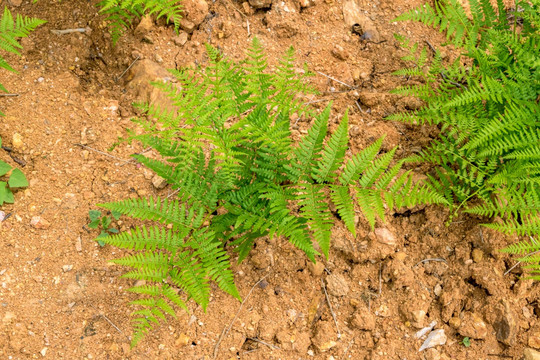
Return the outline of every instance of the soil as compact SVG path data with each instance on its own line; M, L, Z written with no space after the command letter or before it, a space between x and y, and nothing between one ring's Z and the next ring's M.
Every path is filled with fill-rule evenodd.
M1 208L9 217L0 223L0 359L99 359L469 359L521 358L525 347L540 348L539 284L520 279L520 265L506 274L515 261L496 251L515 240L479 227L480 219L462 215L447 226L448 211L436 206L419 207L389 215L387 223L378 223L375 232L360 218L355 240L336 219L330 256L315 266L284 240L259 242L247 261L232 267L244 305L215 288L206 314L191 302L189 314L182 311L152 332L134 350L129 347L131 308L126 304L135 298L124 290L133 283L119 277L124 270L108 261L121 253L110 246L100 247L94 240L98 232L88 229L88 213L97 203L152 194L168 196L170 188L158 189L152 184L153 174L129 158L143 149L137 144L122 144L107 151L132 125L134 99L155 101L156 95L137 76L159 77L161 69L207 64L203 43L209 42L234 59L241 58L254 35L261 40L273 66L290 45L296 47L298 68L304 63L317 74L312 81L321 94L311 101L320 109L333 100L333 117L338 120L348 107L350 114L351 151L357 151L385 134L384 149L397 146L400 158L412 154L429 141L434 130L383 121L385 115L422 106L417 101L388 93L408 80L391 74L404 65L394 32L440 48L444 36L417 24L392 22L396 16L423 3L419 0L359 0L361 34L352 31L348 0L252 1L252 5L234 0L191 0L184 2L189 13L180 35L164 22L147 19L138 26L136 22L114 48L94 1L3 1L14 12L49 21L23 41L23 57L7 56L19 74L2 72L2 84L18 97L0 97L0 106L5 115L0 121L0 136L12 152L0 151L0 158L24 169L31 186L15 193L15 203ZM423 340L415 337L416 331L436 321L435 330L443 329L447 342L419 353ZM51 29L87 28L92 32L55 35ZM14 136L22 136L22 144L11 144ZM121 75L136 60L140 65ZM456 54L446 50L446 62ZM309 123L299 122L301 132ZM425 168L415 169L420 176ZM221 336L230 323L230 331Z

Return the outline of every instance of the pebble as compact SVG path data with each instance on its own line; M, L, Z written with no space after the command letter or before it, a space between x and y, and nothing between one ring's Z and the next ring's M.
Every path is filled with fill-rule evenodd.
M447 337L444 332L444 329L439 329L431 332L426 339L420 348L419 351L420 352L426 349L445 344L447 340Z
M158 175L155 175L152 179L152 183L155 188L159 190L164 188L167 186L167 182L165 179Z
M352 326L361 330L365 330L370 331L375 329L376 321L375 315L368 311L368 309L364 307L364 308L356 310L352 317L351 322Z
M334 339L336 338L335 328L333 323L329 321L320 321L317 326L317 330L315 335L312 340L312 344L321 352L325 352L331 349L337 345L337 343Z
M18 133L14 133L12 137L12 146L14 150L18 151L22 150L23 146L24 146L23 139L22 135L21 135Z
M271 6L272 2L271 0L249 0L249 4L254 8L257 9L268 8Z
M376 228L375 230L375 234L377 238L377 239L380 243L392 246L395 246L397 242L395 236L389 229L385 228Z
M528 331L528 346L529 346L536 349L540 349L540 327L536 327L538 326L532 328L532 329Z
M5 212L0 210L0 222L4 221L5 217L6 219L6 214Z
M50 223L46 220L39 216L33 216L31 220L30 225L36 229L45 230L49 228L50 227Z
M502 300L500 305L496 310L496 319L493 325L496 335L497 340L502 343L509 346L513 346L515 342L518 331L518 326L516 318L507 301Z
M335 296L344 296L348 294L350 290L347 280L342 275L338 274L331 274L326 279L327 288L329 294Z
M150 15L146 15L141 18L141 19L134 32L137 37L141 37L146 35L152 30L154 23L153 25L153 20L151 16Z
M178 46L184 46L188 40L188 34L185 32L181 32L178 36L176 36L173 38L173 42Z
M45 357L48 350L47 346L46 348L45 346L42 350L41 348L40 354L44 357Z
M478 248L474 248L476 249L473 249L472 254L471 253L474 262L477 263L481 262L483 260L484 254L482 250Z
M469 312L465 312L462 321L461 325L458 329L459 334L465 337L469 337L475 339L485 339L487 335L487 327L485 323L482 318L478 315L474 313Z
M540 360L540 352L530 348L525 348L523 353L524 357L524 360Z
M209 8L208 3L204 0L183 0L182 2L183 12L182 16L192 23L195 27L201 24L209 13Z
M63 265L62 268L63 272L69 272L73 269L73 265Z
M175 345L179 347L183 347L188 345L190 340L188 336L186 334L182 333L181 333L175 342Z
M308 270L310 271L312 275L317 277L322 275L324 271L325 265L320 261L316 263L309 262L307 266Z

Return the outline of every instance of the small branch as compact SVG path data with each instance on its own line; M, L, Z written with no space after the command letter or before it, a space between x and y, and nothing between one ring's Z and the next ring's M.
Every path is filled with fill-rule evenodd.
M271 274L269 273L256 282L250 290L247 295L242 302L235 316L231 322L228 326L224 328L214 348L213 357L213 359L216 359L219 351L219 347L224 337L228 334L234 323L238 317L243 307L243 306L249 298L256 286L264 280Z
M2 93L1 92L0 97L17 97L21 95L16 93L11 94L13 93Z
M359 100L355 100L355 104L356 104L361 113L365 113L365 112L361 107L358 101Z
M274 349L280 350L280 348L279 347L272 344L267 343L256 338L252 338L248 337L247 339L251 340L266 346L271 348Z
M338 323L336 317L336 316L332 308L329 297L327 292L326 287L324 283L324 281L321 277L321 282L329 308L335 324L337 332L337 338L340 339L341 339L341 333L339 329Z
M428 258L420 261L416 264L413 266L415 267L423 263L431 261L442 262L447 263L447 261L445 259L441 258Z
M120 158L114 156L96 149L90 147L82 144L76 143L73 145L77 146L93 151L108 157L121 161L126 162L131 161Z
M51 33L58 35L61 35L73 33L90 33L91 31L92 30L88 27L84 28L75 28L67 29L51 30Z
M356 87L350 85L334 78L319 71L316 72L334 81L350 88L351 89L356 89Z
M115 79L115 82L118 82L133 65L139 60L140 56L139 54L134 61Z
M505 276L508 274L515 268L523 262L520 260L504 273L503 276ZM540 250L536 250L538 251L535 251L526 255L523 259L525 259L538 253L540 253ZM537 243L536 242L532 236L530 236L531 241L535 243Z

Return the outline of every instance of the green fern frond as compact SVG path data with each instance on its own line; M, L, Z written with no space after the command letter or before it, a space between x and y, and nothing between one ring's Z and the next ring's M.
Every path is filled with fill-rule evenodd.
M182 6L175 0L103 0L98 3L101 12L107 15L107 19L111 33L113 44L115 44L124 32L129 29L133 20L146 14L151 15L156 15L157 19L164 17L169 22L173 22L176 31L179 29L182 10Z
M18 39L26 37L39 26L47 22L36 18L24 17L18 13L15 18L15 20L12 14L7 7L4 8L4 12L0 20L0 50L20 56L21 54L19 50L23 47L19 44ZM16 71L0 54L0 68L12 72L16 72ZM8 93L8 90L0 83L0 91ZM0 116L4 114L0 111Z

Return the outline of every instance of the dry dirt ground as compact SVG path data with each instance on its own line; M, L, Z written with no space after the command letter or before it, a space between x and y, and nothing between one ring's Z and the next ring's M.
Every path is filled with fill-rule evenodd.
M94 1L11 0L1 3L16 12L49 21L25 40L23 58L9 57L19 74L2 73L2 83L18 97L0 97L0 106L6 116L0 119L0 135L12 152L0 151L0 158L15 165L17 159L30 180L30 188L15 193L16 202L1 209L10 216L0 224L0 359L372 359L520 359L526 347L540 348L538 284L520 279L520 266L505 274L514 261L496 251L512 240L478 227L479 219L462 216L446 227L447 211L437 207L421 207L391 215L387 224L379 223L375 233L360 219L356 240L346 233L341 222L336 225L329 259L314 267L302 254L283 241L259 242L249 258L233 268L244 305L215 289L206 314L192 303L190 315L179 310L179 316L151 332L135 350L129 347L131 309L125 304L133 297L124 291L131 283L121 278L122 269L107 262L120 254L109 246L101 248L93 240L98 233L88 230L88 212L96 203L151 194L167 196L172 190L153 187L153 174L128 158L143 149L138 145L122 144L110 153L106 150L132 126L133 100L158 97L144 82L162 76L163 69L195 64L205 66L204 42L209 42L233 58L240 58L254 35L265 45L271 64L291 45L296 48L299 68L304 63L317 74L312 80L322 94L311 100L320 108L333 99L335 120L350 108L351 151L357 151L386 133L385 150L399 144L398 156L411 155L433 136L432 130L385 122L382 117L398 111L414 109L422 104L390 94L390 90L408 80L390 74L404 65L399 59L403 54L393 37L394 32L440 47L443 36L416 24L391 22L397 15L420 4L422 0L357 0L357 13L350 0L253 0L252 5L234 0L186 0L187 19L180 34L159 20L135 24L114 48ZM446 334L447 343L419 353L423 340L415 338L415 332L433 322ZM54 35L52 29L87 28L92 32ZM365 35L352 32L351 21L361 22ZM216 358L214 352L223 330L232 323L230 331L222 338ZM137 58L135 65L120 78L120 74ZM22 144L11 140L16 133L22 137ZM464 337L470 338L470 347L462 343ZM309 124L300 122L300 131Z

